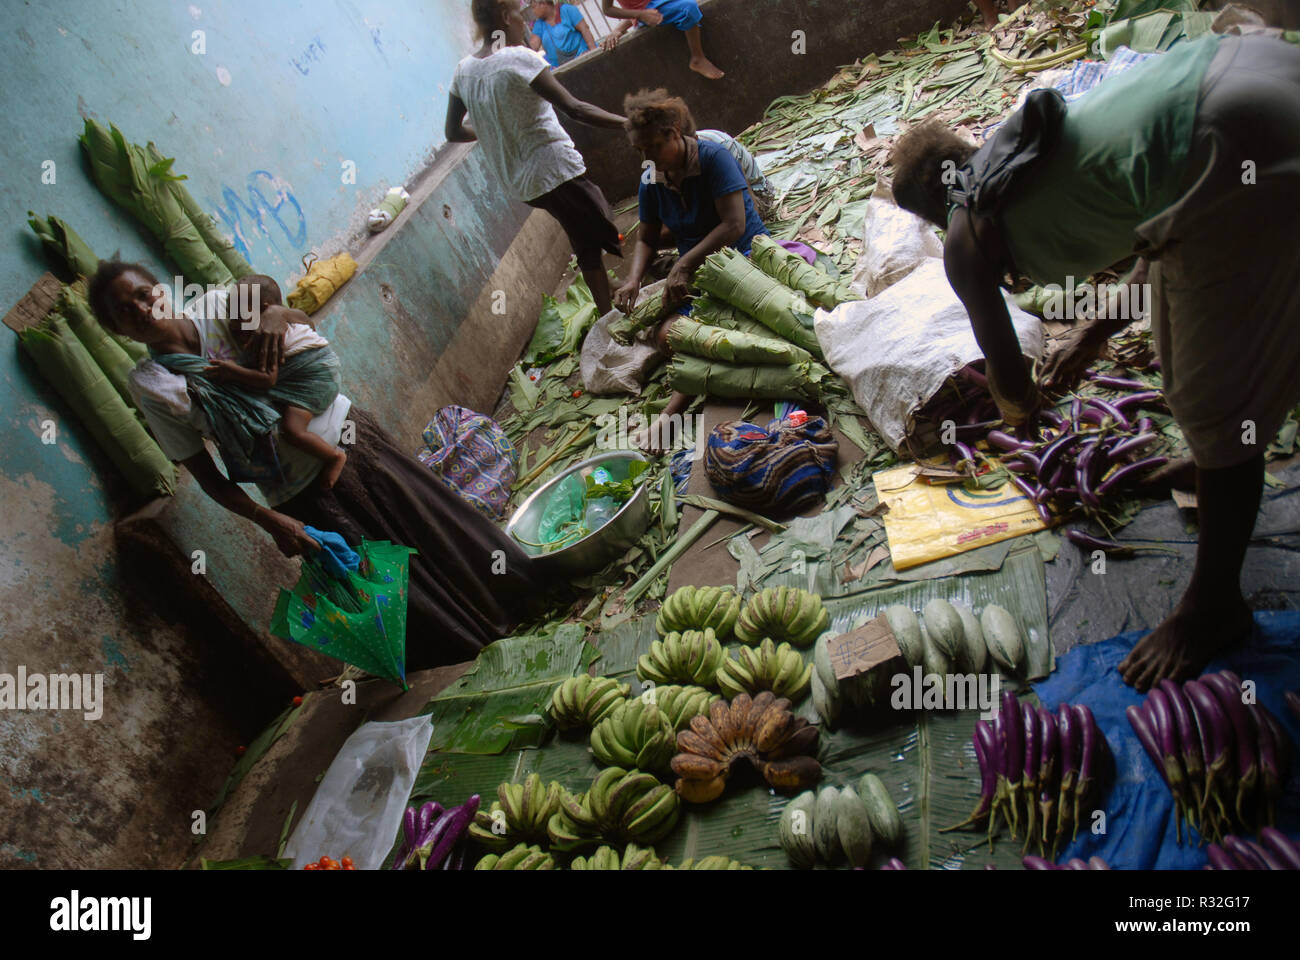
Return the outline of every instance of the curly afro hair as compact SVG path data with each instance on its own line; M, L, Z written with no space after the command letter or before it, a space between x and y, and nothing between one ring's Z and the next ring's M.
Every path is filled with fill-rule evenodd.
M640 133L668 133L679 132L687 136L693 136L695 132L695 120L683 99L669 95L666 89L659 88L654 90L643 89L635 94L629 94L624 98L625 130L629 135Z
M893 192L898 205L941 227L946 227L948 207L945 172L960 169L977 149L974 145L938 121L930 120L902 135L893 148L889 159L894 171Z

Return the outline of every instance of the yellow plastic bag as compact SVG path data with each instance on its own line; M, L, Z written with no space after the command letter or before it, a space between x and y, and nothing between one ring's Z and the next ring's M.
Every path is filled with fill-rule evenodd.
M356 273L357 265L352 256L345 251L325 260L316 260L307 267L307 274L299 280L296 289L287 296L287 305L310 314L315 312L345 283Z
M997 489L971 491L958 484L932 484L914 474L915 463L876 473L873 478L880 501L889 505L884 521L894 568L900 571L924 563L955 555L978 547L1033 533L1046 527L1033 505L1011 482Z

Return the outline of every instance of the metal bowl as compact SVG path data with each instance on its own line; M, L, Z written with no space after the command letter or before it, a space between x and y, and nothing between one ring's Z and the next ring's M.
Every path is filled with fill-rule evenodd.
M541 570L551 573L580 576L599 570L632 546L648 528L650 520L646 483L640 483L632 496L607 523L580 540L558 550L543 553L537 548L524 543L519 538L538 543L537 529L552 490L568 477L578 473L585 479L597 466L604 466L616 481L626 479L631 462L647 460L637 451L620 450L604 453L583 461L561 472L533 493L518 507L504 530Z

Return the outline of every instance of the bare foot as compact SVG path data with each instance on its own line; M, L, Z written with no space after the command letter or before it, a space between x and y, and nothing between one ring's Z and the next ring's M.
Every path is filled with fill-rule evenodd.
M1163 678L1181 680L1198 675L1209 661L1222 649L1232 645L1249 635L1253 621L1251 611L1239 595L1232 604L1210 604L1195 608L1184 599L1173 613L1151 633L1139 641L1117 669L1125 682L1140 691L1146 691Z
M1194 461L1189 457L1174 460L1144 475L1137 487L1145 493L1152 493L1172 489L1196 491L1196 470Z
M690 69L709 79L719 79L725 76L724 72L717 67L705 57L701 56L699 57L692 57L689 63Z
M345 452L338 450L337 455L326 463L321 475L322 490L331 490L339 478L346 463L347 457Z

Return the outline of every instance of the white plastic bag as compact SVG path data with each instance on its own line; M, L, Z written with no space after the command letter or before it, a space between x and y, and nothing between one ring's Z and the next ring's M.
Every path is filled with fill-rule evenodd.
M914 412L926 403L955 371L984 355L975 339L967 311L950 287L941 258L926 258L905 277L872 299L843 303L832 311L817 310L814 325L829 366L850 384L855 400L876 430L895 451L901 451ZM1040 359L1045 345L1041 321L1023 311L1003 292L1024 356Z
M873 297L907 275L925 260L943 256L943 247L933 226L914 214L897 206L881 189L867 201L863 235L864 249L857 262L851 288L861 296Z
M366 722L349 737L331 764L306 811L285 847L284 856L293 858L295 870L326 855L336 859L350 855L357 870L380 869L399 831L406 804L434 731L429 717L423 714L400 722Z
M612 310L596 321L584 340L580 358L580 370L585 391L594 394L626 393L635 395L639 394L650 373L665 359L653 340L653 329L644 332L630 345L623 345L614 340L608 331L609 322L624 315L617 310ZM643 300L657 291L665 281L659 281L642 289L639 299Z

